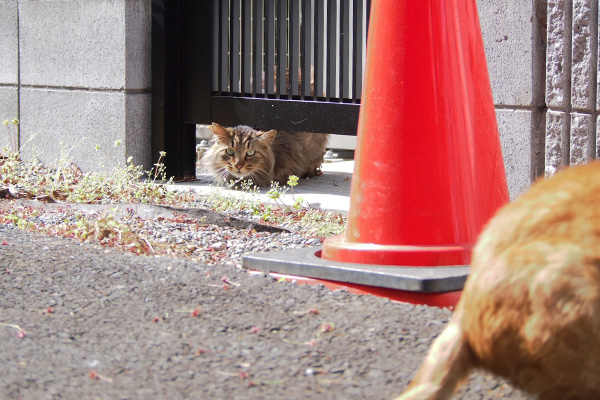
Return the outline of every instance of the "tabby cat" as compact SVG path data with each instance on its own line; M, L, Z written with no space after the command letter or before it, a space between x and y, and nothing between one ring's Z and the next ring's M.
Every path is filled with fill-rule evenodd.
M242 125L231 128L225 128L214 122L211 127L215 136L212 145L203 156L202 163L205 170L216 179L221 179L225 181L251 179L254 184L261 187L268 186L274 180L284 183L290 175L295 175L301 178L312 177L321 174L320 169L325 151L328 135L303 132L289 132L272 130L268 131L257 131L250 127Z
M467 281L460 301L450 323L437 339L408 389L398 400L421 399L447 399L472 369L480 368L509 379L513 385L544 400L561 399L600 399L600 162L566 170L547 180L539 182L513 203L506 206L488 224L474 249L471 274Z

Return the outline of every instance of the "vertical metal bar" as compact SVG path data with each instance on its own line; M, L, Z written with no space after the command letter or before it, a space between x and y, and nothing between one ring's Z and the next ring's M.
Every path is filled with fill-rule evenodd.
M242 0L242 43L242 56L241 71L242 93L247 94L251 92L252 62L252 27L251 23L252 13L252 0Z
M338 23L339 35L337 36L338 52L339 56L337 61L338 67L337 79L336 79L338 91L338 97L341 102L344 97L344 83L348 74L348 64L345 62L348 57L348 49L346 46L347 39L350 34L346 28L345 20L347 20L349 12L346 6L347 0L339 0L338 8L338 15L341 17Z
M338 9L339 20L338 25L338 31L339 33L336 37L336 42L338 46L338 52L335 53L340 55L337 59L338 68L335 81L337 85L338 100L342 102L343 95L343 91L344 63L344 59L347 54L346 48L344 46L344 37L348 35L344 31L344 20L346 16L347 12L344 6L345 0L339 0Z
M309 1L305 0L301 0L300 3L300 50L299 48L300 53L299 74L300 74L299 93L302 100L304 100L305 94L304 85L306 76L304 72L305 70L305 64L307 44L306 42L307 32L306 30L307 26L306 20L307 16L306 10L306 6Z
M352 69L351 80L350 85L352 94L351 97L353 103L356 102L356 86L357 88L356 80L358 69L357 63L358 53L358 48L360 35L361 25L359 24L358 13L358 0L352 0L353 15L352 16L353 37L352 46L352 53L351 57Z
M338 53L338 13L337 0L330 0L327 10L327 75L326 79L327 83L327 92L325 96L328 102L332 97L337 97L337 75L338 71L337 67Z
M323 78L323 95L327 101L331 98L330 77L330 72L331 68L330 63L330 51L332 51L329 37L331 26L331 11L332 3L337 0L327 0L324 5L323 34L323 63L324 67Z
M313 67L312 60L312 50L314 41L313 37L314 21L313 7L312 0L303 0L303 5L301 19L301 79L302 83L301 88L301 93L302 99L308 96L312 96L311 83L314 80L312 71Z
M366 9L366 28L367 38L368 40L368 35L370 19L371 4L371 0L367 0Z
M326 37L325 32L325 20L326 0L315 0L315 12L316 22L315 43L315 69L314 100L317 100L318 97L322 97L325 93L325 81L324 79L326 62L324 53Z
M299 84L300 44L300 0L290 0L289 20L290 31L289 38L290 36L289 73L289 78L290 96L298 96L299 93L298 88Z
M353 14L352 24L354 35L353 33L352 54L352 66L351 83L350 83L352 94L352 102L356 102L357 96L357 77L359 69L358 64L358 56L360 41L362 26L358 16L359 0L352 0Z
M276 19L275 42L275 97L279 99L280 93L281 69L279 66L280 54L279 54L281 35L281 20L280 16L281 8L281 4L282 0L276 0Z
M254 16L253 25L254 23L253 52L254 63L253 93L252 91L254 97L257 93L264 93L263 77L264 73L263 45L264 41L263 37L264 9L264 0L253 0Z
M339 52L338 33L339 29L338 22L338 16L339 12L338 7L337 0L330 0L327 15L327 36L328 40L327 45L327 86L326 100L329 101L333 97L340 97L337 90L338 77L338 56Z
M331 89L330 77L331 65L330 55L333 51L331 47L331 38L330 40L332 23L331 12L333 7L332 3L337 0L329 0L326 6L326 16L325 18L326 28L324 40L326 45L323 61L325 65L324 85L325 91L325 100L328 101L330 100L332 90Z
M211 60L212 64L211 83L211 90L216 93L219 89L219 66L220 56L219 23L219 0L212 0L213 4L212 9L212 20L213 22L212 27L211 44L212 49Z
M266 0L265 15L265 35L264 40L266 52L265 62L266 64L264 82L265 90L265 94L269 95L274 93L274 78L275 56L275 0Z
M365 6L366 0L354 0L355 8L354 22L355 26L354 30L355 34L354 39L354 60L353 89L353 102L360 102L362 94L362 88L364 76L364 48L366 45L366 39L365 35L366 27Z
M278 99L280 95L287 95L287 80L286 78L288 74L287 61L288 28L287 13L287 0L278 0L277 33L277 60L278 68L277 75L278 79L276 92Z
M232 93L241 93L241 76L240 59L241 41L240 28L241 6L240 0L230 0L231 12L230 29L231 33L230 40L231 43L230 48L230 62L231 68L230 85Z
M340 52L341 56L340 65L340 99L350 99L352 95L350 88L352 69L352 65L351 61L352 57L352 42L353 30L350 22L353 14L352 0L340 0L341 4L340 21L341 32L340 39L340 45L343 50Z
M229 49L229 5L228 1L221 1L220 4L221 9L220 24L221 28L220 43L220 64L219 69L221 78L220 81L220 92L229 92L229 55L228 57Z

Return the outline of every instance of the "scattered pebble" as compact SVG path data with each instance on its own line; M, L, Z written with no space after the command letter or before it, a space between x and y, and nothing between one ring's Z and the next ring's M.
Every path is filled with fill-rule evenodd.
M223 242L217 242L209 246L215 251L221 251L226 249L227 245Z

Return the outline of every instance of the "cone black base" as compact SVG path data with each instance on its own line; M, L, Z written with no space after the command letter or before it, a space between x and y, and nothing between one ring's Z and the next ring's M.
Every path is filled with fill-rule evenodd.
M379 265L369 265L337 262L320 258L321 247L307 248L249 254L242 257L242 263L244 268L266 272L331 281L343 285L360 285L362 291L369 292L369 286L375 295L383 289L402 292L406 292L406 296L396 292L397 296L385 295L399 301L440 306L454 306L459 296L454 296L447 300L440 302L440 295L461 291L471 268L467 265L436 267L409 266L403 267Z

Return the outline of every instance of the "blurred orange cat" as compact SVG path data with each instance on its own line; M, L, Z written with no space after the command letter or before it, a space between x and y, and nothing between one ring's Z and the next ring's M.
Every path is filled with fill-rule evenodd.
M432 346L428 355L408 388L397 400L422 399L448 399L473 369L480 368L509 379L513 385L544 400L557 399L600 399L600 162L568 169L549 179L540 181L514 202L503 207L483 231L473 253L472 270L452 320Z

